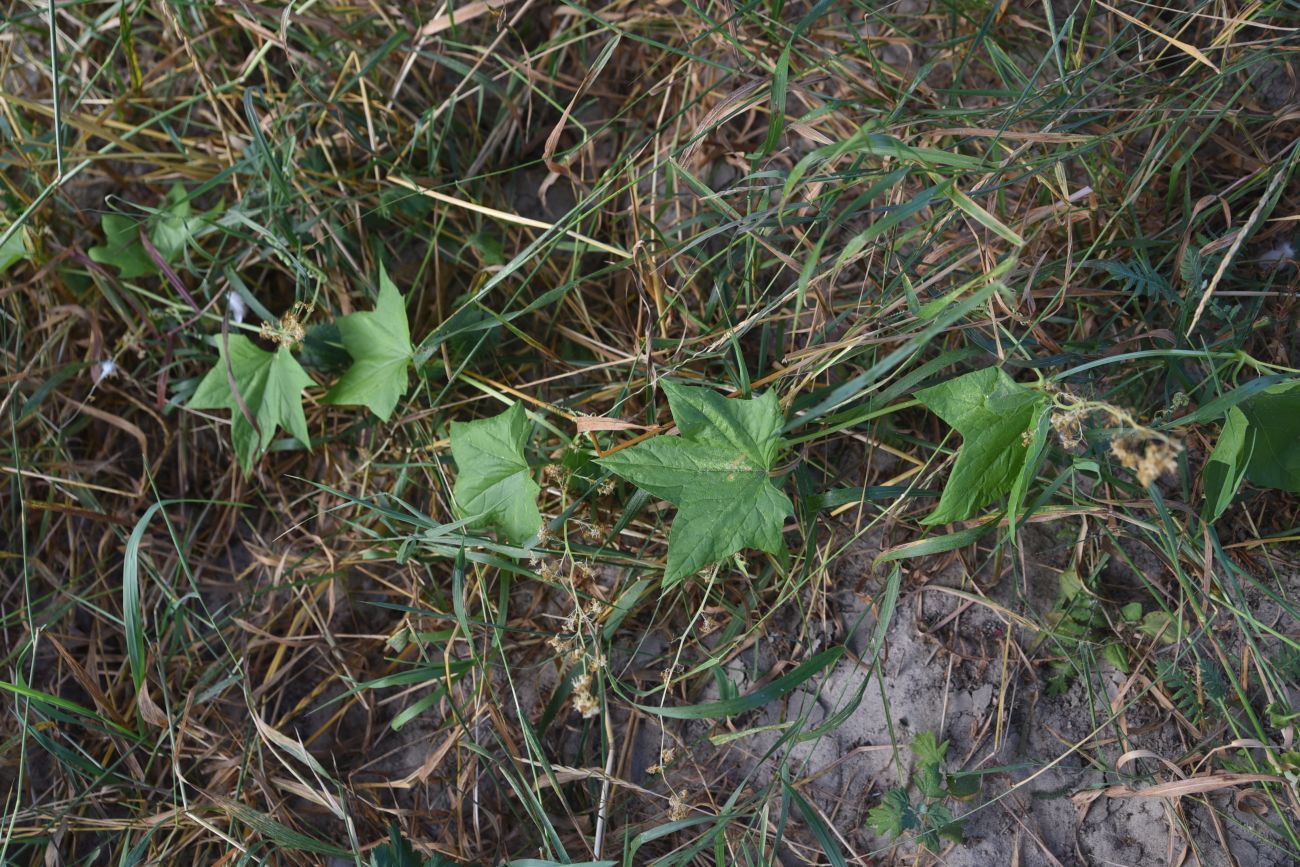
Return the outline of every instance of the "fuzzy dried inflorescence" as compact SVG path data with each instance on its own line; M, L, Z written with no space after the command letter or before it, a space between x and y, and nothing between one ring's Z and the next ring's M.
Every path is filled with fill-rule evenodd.
M1084 444L1091 419L1120 427L1120 433L1112 437L1109 448L1112 455L1126 468L1132 470L1143 487L1147 487L1162 476L1177 471L1177 458L1184 448L1178 440L1152 428L1139 423L1128 410L1106 402L1086 399L1050 384L1046 387L1054 402L1050 419L1051 425L1066 451L1076 451ZM1171 410L1186 403L1186 396L1181 394L1175 397Z
M310 313L310 308L305 304L297 303L276 323L263 323L259 331L259 335L262 339L270 341L287 348L293 348L304 342L306 335L306 329L303 321Z

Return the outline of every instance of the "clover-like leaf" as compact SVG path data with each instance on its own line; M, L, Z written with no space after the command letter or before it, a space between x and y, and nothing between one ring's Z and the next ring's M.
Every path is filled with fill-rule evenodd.
M670 531L665 583L672 585L714 563L749 547L775 554L783 548L782 531L785 518L793 514L792 502L767 477L780 445L781 411L774 391L752 399L728 399L708 389L665 383L664 387L680 437L659 436L600 459L598 463L650 493L679 507Z
M301 395L303 389L313 384L313 380L293 357L287 347L281 346L274 352L263 351L244 335L229 335L229 375L227 369L226 350L219 345L219 360L200 383L188 406L197 409L226 409L231 411L231 439L242 468L247 473L255 460L270 444L278 428L283 424L296 439L308 447L310 443ZM239 393L238 400L231 389L230 380L231 373ZM256 419L256 428L245 415L244 408Z
M338 329L344 345L353 360L352 365L325 397L325 402L333 404L364 405L385 421L389 420L399 400L406 390L413 351L404 300L385 271L381 269L379 294L373 311L353 313L338 320Z
M502 539L514 544L524 544L540 530L542 518L536 502L541 489L535 481L524 456L524 449L528 435L527 417L522 404L517 403L498 416L465 423L451 422L451 449L458 468L458 475L453 491L457 518L471 519L470 527L490 526L495 528Z
M971 517L977 510L1010 491L1016 483L1035 435L1029 428L1038 426L1039 410L1047 401L1043 395L1014 381L999 368L985 368L917 392L916 398L961 434L964 442L935 511L921 521L927 525L950 523Z

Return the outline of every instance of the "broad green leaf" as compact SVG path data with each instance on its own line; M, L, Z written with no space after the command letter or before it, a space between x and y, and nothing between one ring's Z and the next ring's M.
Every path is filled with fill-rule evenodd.
M5 242L0 248L0 274L4 274L12 265L30 257L32 248L29 232L26 226L20 226ZM9 227L2 227L0 233L1 234Z
M524 544L539 531L543 520L536 502L541 489L535 481L524 456L524 449L528 435L527 417L522 404L517 403L498 416L466 423L451 422L451 451L459 470L453 492L457 519L468 519L471 527L491 526L510 544Z
M1205 502L1203 515L1207 521L1212 522L1218 519L1230 504L1246 473L1252 453L1247 441L1253 439L1247 417L1238 407L1230 407L1214 450L1207 460L1203 471Z
M151 218L148 233L151 242L167 262L173 262L183 251L185 246L196 231L204 222L202 217L193 215L190 199L183 185L175 183L169 190L157 214Z
M352 365L324 398L328 404L365 405L384 421L389 420L398 401L406 390L413 351L404 300L385 271L381 269L379 294L373 311L353 313L338 320L338 329L344 345L353 360Z
M106 244L89 248L88 253L91 259L99 264L110 265L118 269L120 277L124 280L154 274L158 270L139 240L139 221L126 215L107 213L102 216L101 223L106 239Z
M948 796L960 800L969 800L975 797L980 791L982 782L982 774L975 772L958 772L947 776L946 788Z
M1127 652L1123 645L1118 642L1108 642L1103 645L1102 652L1103 659L1110 663L1116 670L1124 674L1128 674L1131 670Z
M189 196L183 185L176 183L169 190L157 211L144 220L122 214L106 213L101 218L101 227L105 233L106 243L89 249L90 258L95 262L117 268L122 279L131 279L158 273L158 267L140 242L139 231L143 225L151 243L166 262L171 263L179 257L189 240L203 223L205 218L193 213Z
M310 442L301 396L302 390L315 383L293 357L287 347L281 346L274 352L264 351L243 335L229 335L229 366L244 404L256 419L257 429L249 422L231 389L227 371L226 352L218 340L219 360L199 385L188 406L197 409L226 409L231 411L231 439L242 468L247 472L257 457L270 445L278 428L282 425L306 447Z
M1254 434L1254 440L1246 475L1253 484L1300 493L1300 380L1276 385L1243 402L1240 408Z
M597 462L644 490L679 507L670 531L665 583L671 585L748 547L775 554L783 550L782 530L785 518L794 513L791 501L767 477L781 443L779 432L784 421L774 391L753 399L728 399L708 389L663 383L680 437L659 436L601 459Z
M921 522L928 526L968 519L979 509L1011 490L1025 463L1031 424L1036 426L1039 409L1046 401L1038 392L1015 382L999 368L986 368L917 392L916 398L964 437L961 449L935 511Z

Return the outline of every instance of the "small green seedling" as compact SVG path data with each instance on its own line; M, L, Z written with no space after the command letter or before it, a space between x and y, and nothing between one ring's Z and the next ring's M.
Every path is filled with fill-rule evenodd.
M890 790L868 814L867 824L877 834L895 841L910 833L914 834L918 843L930 851L939 851L941 839L961 843L964 821L954 817L946 802L969 800L979 794L982 776L975 772L954 771L948 767L946 759L950 741L937 742L935 734L923 731L912 740L910 747L915 763L907 786ZM918 796L914 801L909 792L914 787Z
M1086 583L1072 566L1060 574L1060 592L1056 605L1046 616L1050 628L1041 634L1041 639L1052 638L1060 655L1048 664L1047 695L1060 695L1068 690L1075 676L1077 659L1085 644L1100 644L1103 657L1120 672L1128 673L1130 667L1125 648L1115 638L1100 601L1090 588L1096 577ZM1125 622L1137 622L1141 617L1140 604L1136 612L1130 607L1120 612ZM1092 574L1097 575L1105 564L1104 560Z

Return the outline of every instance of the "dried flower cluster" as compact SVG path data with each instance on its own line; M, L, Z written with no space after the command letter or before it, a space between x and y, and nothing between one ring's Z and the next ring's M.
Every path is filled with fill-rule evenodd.
M597 716L600 712L600 705L598 699L591 694L592 676L589 672L585 672L575 678L573 685L574 689L572 699L573 706L585 719Z
M303 342L305 338L305 327L302 320L310 314L310 307L300 302L294 305L276 324L263 323L258 334L262 339L274 342L281 346L291 348Z
M1147 439L1143 448L1143 440L1127 437L1120 437L1113 440L1110 445L1111 452L1124 467L1134 471L1140 486L1147 487L1162 475L1177 471L1177 457L1183 447L1175 441L1164 437Z
M1122 428L1126 432L1112 439L1109 449L1120 464L1134 472L1140 485L1147 487L1160 477L1177 470L1177 457L1183 450L1181 443L1171 437L1138 423L1128 411L1104 402L1088 400L1049 384L1047 390L1052 394L1054 403L1051 418L1051 424L1065 449L1073 450L1082 445L1084 438L1084 425L1094 415L1104 416L1107 422ZM1175 409L1187 403L1186 394L1176 395L1170 408L1161 412L1157 417L1166 417Z
M676 757L675 749L668 747L661 750L659 762L651 765L646 768L646 775L658 775L663 773L664 769L674 761Z

